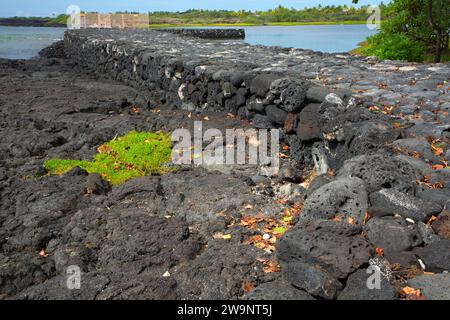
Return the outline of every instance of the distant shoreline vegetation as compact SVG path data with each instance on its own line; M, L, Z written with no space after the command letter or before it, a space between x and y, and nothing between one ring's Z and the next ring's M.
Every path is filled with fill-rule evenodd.
M242 10L238 11L220 10L190 10L182 12L150 12L149 17L150 27L154 27L201 26L281 26L314 25L355 24L365 24L369 15L367 11L368 6L363 6L357 7L344 5L334 6L323 6L319 5L316 7L300 9L288 8L281 6L265 11L252 11ZM16 17L0 19L0 25L7 26L29 26L52 27L65 27L68 16L63 14L53 18L45 17ZM386 6L382 2L380 6L382 13ZM136 13L134 12L116 12L119 13Z
M6 26L29 27L67 27L67 22L68 16L63 14L53 18L45 17L20 17L0 18L0 26Z

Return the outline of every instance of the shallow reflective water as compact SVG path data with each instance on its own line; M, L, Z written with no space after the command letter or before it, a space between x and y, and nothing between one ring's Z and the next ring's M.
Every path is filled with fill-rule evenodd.
M332 53L345 52L356 48L358 43L362 41L367 37L376 33L376 31L368 29L366 25L316 25L314 26L300 26L278 27L274 26L262 27L246 27L246 42L250 44L255 44L275 46L300 48Z
M0 26L0 58L17 59L29 59L36 56L40 50L54 42L62 39L64 34L65 28L26 27L8 27Z

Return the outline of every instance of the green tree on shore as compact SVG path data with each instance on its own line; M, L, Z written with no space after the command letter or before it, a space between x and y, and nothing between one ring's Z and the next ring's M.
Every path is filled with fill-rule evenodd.
M372 54L382 59L401 59L413 61L423 61L427 52L433 53L433 62L440 62L444 52L448 52L450 33L450 0L394 0L387 6L385 21L382 25L381 32L368 38L368 47L362 50L367 54ZM355 4L359 0L353 0Z

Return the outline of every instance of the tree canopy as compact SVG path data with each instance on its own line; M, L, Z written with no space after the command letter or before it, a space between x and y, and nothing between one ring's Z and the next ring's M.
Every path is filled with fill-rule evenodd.
M374 36L368 38L368 47L364 49L366 54L372 54L383 59L401 59L413 61L422 61L428 53L432 53L434 62L440 62L443 54L448 52L449 47L450 25L450 0L393 0L387 7L385 11L385 21L382 25L380 33ZM359 0L353 0L355 3Z

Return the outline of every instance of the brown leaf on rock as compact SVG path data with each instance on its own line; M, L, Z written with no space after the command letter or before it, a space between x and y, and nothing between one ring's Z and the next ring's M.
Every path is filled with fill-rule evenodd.
M281 199L276 199L275 202L276 204L285 205L287 202L287 200L283 199L279 198Z
M341 216L337 214L337 215L334 216L329 219L329 220L333 221L338 222L342 221L342 217Z
M254 290L255 288L254 284L251 282L247 280L243 281L243 282L241 286L244 292L247 293L248 293Z
M429 182L429 176L425 175L422 180L416 180L416 182L417 184L425 186L431 189L440 189L444 188L444 186L442 182L438 182L432 183Z
M420 289L417 289L407 286L403 288L399 292L402 298L402 299L409 300L425 300L425 296L424 298Z
M38 252L39 256L46 258L44 257L48 257L49 254L43 249L40 251L39 250L39 254Z
M384 253L383 249L377 247L376 249L375 247L375 253L380 256L383 257L384 257Z
M436 222L437 218L437 217L433 215L432 215L430 219L428 220L426 224L428 225L432 225L435 220Z
M370 220L371 217L370 216L368 212L366 212L364 216L363 222L361 223L366 224L368 220Z
M258 243L262 241L263 240L261 235L256 235L251 237L246 240L244 240L243 244L247 244L249 245Z
M274 273L279 272L281 268L279 264L275 261L260 258L256 259L264 265L263 272L266 273Z
M411 152L410 155L414 158L418 159L422 156L421 155L419 152L415 151Z

